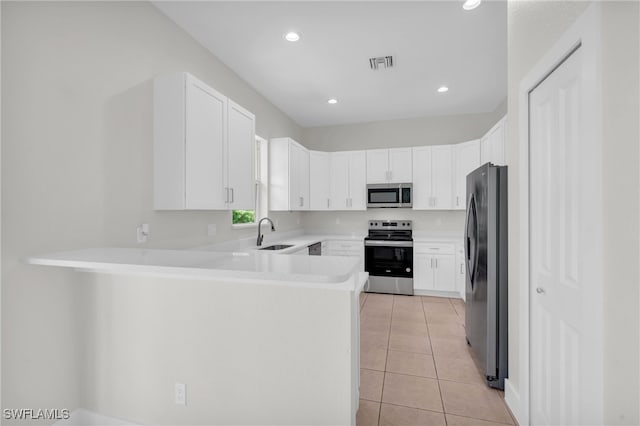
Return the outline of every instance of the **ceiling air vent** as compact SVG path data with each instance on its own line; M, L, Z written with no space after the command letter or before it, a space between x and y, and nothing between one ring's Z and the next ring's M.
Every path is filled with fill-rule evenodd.
M377 70L380 68L389 68L393 67L393 57L391 56L383 56L381 57L373 57L369 59L370 66L372 70Z

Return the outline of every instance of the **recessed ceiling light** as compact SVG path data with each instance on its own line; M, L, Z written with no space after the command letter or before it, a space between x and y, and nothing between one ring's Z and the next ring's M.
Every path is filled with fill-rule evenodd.
M295 32L289 32L284 36L287 41L294 42L298 41L300 38L299 34Z
M444 93L448 91L450 89L446 86L442 86L437 89L437 92L442 93Z
M329 99L327 102L330 104L337 104L338 100L337 102L337 99L331 98L333 99Z
M472 10L476 8L480 5L482 0L466 0L463 5L463 9L466 10Z

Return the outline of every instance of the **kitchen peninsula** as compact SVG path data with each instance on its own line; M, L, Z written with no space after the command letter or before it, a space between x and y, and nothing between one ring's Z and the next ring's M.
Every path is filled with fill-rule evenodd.
M253 247L242 251L174 250L107 248L81 250L30 257L26 262L37 265L71 268L79 271L78 291L88 294L89 305L84 307L85 343L93 361L87 369L90 385L104 393L101 400L108 402L98 410L133 420L152 417L156 424L203 422L209 424L354 424L358 406L359 358L359 295L367 276L358 270L358 258L327 256L297 256L257 250ZM175 384L186 384L187 407L166 408Z

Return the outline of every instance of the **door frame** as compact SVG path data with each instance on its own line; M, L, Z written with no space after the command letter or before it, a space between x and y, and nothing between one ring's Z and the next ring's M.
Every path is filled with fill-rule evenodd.
M595 395L590 402L593 411L589 414L600 424L603 417L603 405L602 390L603 386L602 264L601 260L602 232L602 169L601 165L602 135L601 86L602 82L601 59L601 12L599 3L594 1L521 81L518 92L519 113L518 120L519 176L518 182L520 215L519 276L520 287L518 305L513 307L519 310L518 340L520 365L518 369L519 384L517 388L507 379L505 386L505 398L521 426L530 424L530 338L530 290L530 246L529 231L530 227L529 154L529 94L570 55L577 49L581 49L584 76L590 84L585 84L582 94L584 106L584 122L587 127L585 142L589 149L582 153L593 166L595 221L595 239L592 243L596 262L596 273L585 301L593 313L585 327L593 330L588 346L598 348L588 362L594 367L590 385L596 384Z

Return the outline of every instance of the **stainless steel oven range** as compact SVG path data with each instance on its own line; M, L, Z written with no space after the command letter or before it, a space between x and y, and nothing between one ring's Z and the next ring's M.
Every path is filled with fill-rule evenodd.
M370 220L369 225L369 232L364 242L365 254L365 271L369 273L369 284L364 288L366 292L413 295L413 253L412 222L408 220L389 221L379 220Z

